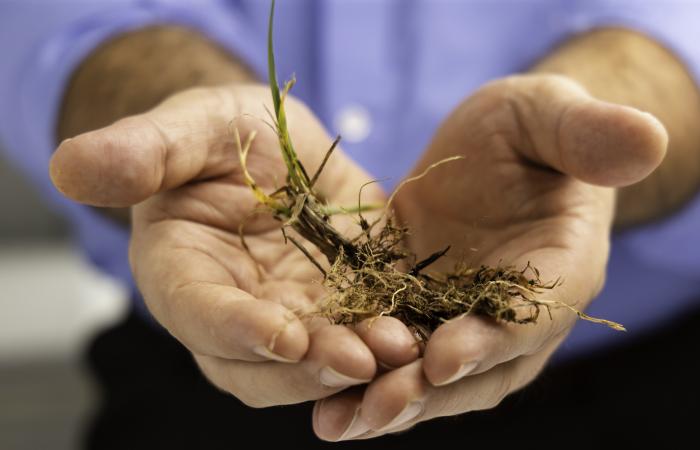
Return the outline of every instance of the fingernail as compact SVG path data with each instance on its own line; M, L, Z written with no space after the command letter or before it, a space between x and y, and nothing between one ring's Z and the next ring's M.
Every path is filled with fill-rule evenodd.
M383 369L388 370L395 370L397 367L392 366L381 361L382 360L377 360L377 365Z
M457 372L443 381L439 383L435 384L435 386L443 386L454 382L462 378L470 373L475 369L478 364L478 361L473 361L462 364Z
M406 406L390 423L377 431L382 432L391 431L404 425L417 417L422 413L423 409L422 403L417 401L413 401Z
M357 379L340 373L334 369L326 365L320 372L320 381L324 386L333 388L344 387L366 383L370 381L370 380Z
M295 363L300 361L294 360L286 358L280 355L273 352L265 346L260 345L255 347L251 350L258 355L268 359L280 362L289 363Z
M345 440L352 439L356 437L366 433L370 431L370 427L361 419L360 414L360 408L357 408L351 422L338 440L340 441Z

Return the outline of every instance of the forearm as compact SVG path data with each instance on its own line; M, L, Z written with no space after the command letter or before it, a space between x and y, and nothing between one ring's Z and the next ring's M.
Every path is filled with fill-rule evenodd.
M632 106L651 113L661 120L669 134L669 146L666 158L658 169L642 182L618 190L618 197L615 226L621 228L657 219L678 209L694 195L700 187L700 118L700 95L697 87L685 68L673 54L649 38L630 31L618 29L602 29L575 38L556 49L532 68L534 72L553 72L568 76L579 82L594 96L604 100Z
M63 99L57 129L57 138L62 140L90 130L101 128L123 117L143 112L153 107L170 95L187 88L253 80L255 75L244 64L196 32L181 27L153 27L126 34L106 43L90 55L73 74ZM102 210L105 214L123 224L128 223L128 210Z

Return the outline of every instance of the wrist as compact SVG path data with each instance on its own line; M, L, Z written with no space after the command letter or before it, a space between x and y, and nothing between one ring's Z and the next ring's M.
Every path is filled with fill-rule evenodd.
M250 81L255 79L251 70L233 56L195 31L176 26L162 26L146 28L122 35L104 44L87 57L73 74L64 95L58 120L57 135L59 141L87 131L103 127L123 117L141 113L153 107L172 94L191 87Z

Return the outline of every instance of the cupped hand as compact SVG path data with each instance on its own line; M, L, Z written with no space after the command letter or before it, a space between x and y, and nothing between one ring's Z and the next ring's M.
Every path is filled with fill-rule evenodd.
M582 311L603 287L609 247L609 237L614 215L615 188L641 181L658 166L665 154L668 137L663 125L651 115L632 108L593 99L581 86L567 78L551 75L516 76L489 83L460 105L442 125L413 173L418 174L435 162L459 154L465 159L441 165L419 180L406 185L397 196L395 205L398 216L411 227L409 246L422 258L451 244L450 253L434 269L449 269L460 260L475 265L511 264L522 269L529 263L538 268L544 282L562 277L563 284L540 295L540 299L562 301ZM409 428L421 421L494 407L507 395L532 381L574 324L577 316L566 308L552 309L552 320L543 312L536 324L520 325L498 322L478 316L461 316L440 326L429 339L422 358L378 377L365 389L356 388L319 401L314 411L314 429L321 438L331 440L373 437Z
M389 319L353 330L318 320L300 320L300 316L322 293L317 270L294 246L285 244L278 223L269 212L255 213L258 204L244 180L233 130L237 128L243 141L254 131L258 134L249 153L247 167L258 186L268 193L285 184L286 172L274 131L263 121L268 118L264 105L271 109L269 89L256 84L193 89L175 95L149 112L121 120L105 128L83 134L62 143L51 161L51 176L57 188L68 197L86 204L105 207L133 206L130 260L135 279L153 316L192 352L203 373L217 386L254 407L295 403L327 396L349 386L364 383L374 377L377 359L397 366L415 360L417 352L410 334L397 320ZM300 158L310 172L318 167L331 141L312 113L301 103L289 97L287 104L288 125ZM369 177L338 151L329 161L316 186L333 205L355 205L359 188ZM383 201L383 192L369 185L362 197L370 201ZM241 244L238 227L243 223L249 253ZM321 255L311 250L320 261Z

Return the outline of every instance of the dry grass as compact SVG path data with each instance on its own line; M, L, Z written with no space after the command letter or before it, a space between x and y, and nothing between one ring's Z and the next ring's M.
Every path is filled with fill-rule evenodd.
M246 160L254 135L242 143L236 129L235 134L246 182L260 203L279 220L285 239L297 246L322 273L329 294L320 302L314 314L325 316L335 323L353 324L365 319L383 316L396 317L410 327L420 339L427 339L435 328L445 321L464 314L480 314L502 321L524 324L536 322L543 307L549 313L552 308L568 308L584 319L607 325L618 330L625 330L620 324L590 317L563 302L542 299L541 292L555 288L560 280L547 283L541 281L538 270L529 264L525 268L505 267L468 267L460 264L449 273L433 274L426 272L430 265L445 255L449 248L437 252L421 261L403 245L408 228L396 225L390 207L395 194L404 184L417 180L433 168L458 158L449 158L432 165L424 173L403 182L392 195L379 218L370 223L361 214L371 207L359 203L354 208L335 208L325 203L314 189L314 185L325 164L338 143L339 137L327 152L326 157L313 176L309 176L296 154L287 127L284 101L295 80L288 82L281 91L278 87L272 42L274 0L270 15L268 41L269 77L274 109L270 114L279 139L281 153L288 170L286 185L269 195L259 188L246 169ZM354 237L343 236L330 223L331 216L336 213L355 214L363 232ZM285 231L289 228L319 249L329 262L331 268L327 270L299 242ZM240 228L241 238L245 246L244 233Z

